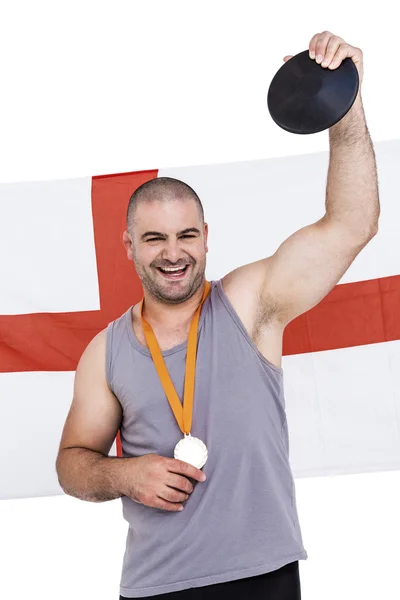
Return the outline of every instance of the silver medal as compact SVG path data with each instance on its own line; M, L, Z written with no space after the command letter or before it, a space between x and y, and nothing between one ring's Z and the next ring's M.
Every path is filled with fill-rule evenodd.
M208 451L206 445L198 438L194 437L189 433L176 444L174 451L174 458L188 463L199 469L203 467L207 460L208 456Z

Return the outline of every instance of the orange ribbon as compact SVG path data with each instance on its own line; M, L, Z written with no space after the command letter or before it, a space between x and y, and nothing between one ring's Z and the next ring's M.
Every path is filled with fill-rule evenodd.
M207 280L202 299L192 319L189 332L186 361L183 408L169 374L160 348L152 328L145 320L142 313L143 309L144 297L141 301L140 306L140 311L143 329L147 345L149 349L163 388L180 429L183 433L189 435L191 428L192 422L196 361L197 348L198 326L201 308L209 293L211 286Z

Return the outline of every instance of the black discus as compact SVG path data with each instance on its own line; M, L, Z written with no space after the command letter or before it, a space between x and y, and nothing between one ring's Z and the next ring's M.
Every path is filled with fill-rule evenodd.
M268 93L268 108L272 118L278 126L291 133L304 134L310 134L320 132L331 127L342 119L351 108L357 96L359 85L359 77L357 68L351 58L346 58L337 69L324 68L308 56L310 51L306 50L288 60L278 71L271 82Z

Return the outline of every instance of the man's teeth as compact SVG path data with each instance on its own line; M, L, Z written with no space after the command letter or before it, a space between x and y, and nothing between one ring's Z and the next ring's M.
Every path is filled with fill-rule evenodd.
M159 268L163 271L167 272L171 272L180 271L186 268L186 266L182 267L170 268Z

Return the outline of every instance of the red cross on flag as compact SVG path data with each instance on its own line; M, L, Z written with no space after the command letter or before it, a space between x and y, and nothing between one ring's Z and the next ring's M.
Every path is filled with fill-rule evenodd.
M63 427L72 399L74 372L83 350L96 334L142 298L142 287L122 243L127 205L132 192L145 181L161 175L182 179L195 189L202 201L209 228L209 247L206 276L209 281L219 279L232 269L273 254L282 241L296 230L321 218L324 212L328 153L256 161L158 170L45 182L0 184L0 282L0 499L61 494L54 464ZM320 304L288 325L284 334L283 361L286 406L290 437L290 459L295 477L400 469L400 264L398 180L397 172L400 161L400 141L376 143L381 202L380 232L359 255L339 283ZM121 454L119 434L110 455Z

